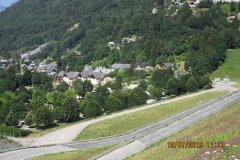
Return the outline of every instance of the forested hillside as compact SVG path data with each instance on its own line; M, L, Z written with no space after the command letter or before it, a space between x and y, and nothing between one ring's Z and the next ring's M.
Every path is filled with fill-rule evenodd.
M74 42L81 40L85 36L86 30L96 27L96 23L105 19L104 15L110 17L114 14L113 19L116 18L120 11L124 12L133 9L135 5L138 10L143 10L142 6L152 6L153 3L149 1L145 1L144 3L139 0L130 1L122 1L116 0L112 1L104 0L73 0L69 1L65 0L37 0L33 1L29 0L22 0L10 8L9 8L4 12L0 14L1 23L0 21L1 44L0 45L2 54L10 51L41 44L45 42L56 40L62 41L66 45L62 47L71 47L65 41L71 37L75 36ZM67 32L67 29L73 26L76 23L81 23L79 29L73 33ZM111 20L111 25L114 25Z
M221 4L213 5L211 2L201 6L207 8L204 10L192 10L186 2L182 7L164 5L164 1L160 0L76 0L19 0L21 1L0 14L0 54L7 56L22 53L39 45L45 43L51 43L40 56L45 57L49 55L55 59L63 67L68 65L72 70L78 70L82 66L88 63L93 63L108 66L115 62L135 63L137 61L146 61L154 65L158 63L172 60L174 55L183 55L186 69L191 69L193 73L203 75L216 69L220 63L224 61L226 49L239 47L239 22L236 17L232 23L227 21L228 15L221 10ZM68 56L62 57L68 49L74 48L81 51L86 54L79 59ZM133 43L121 44L122 37L137 37L137 41ZM112 41L118 46L111 49L107 44ZM151 13L154 7L159 11L155 14ZM78 25L73 30L71 27ZM173 16L173 12L178 14Z

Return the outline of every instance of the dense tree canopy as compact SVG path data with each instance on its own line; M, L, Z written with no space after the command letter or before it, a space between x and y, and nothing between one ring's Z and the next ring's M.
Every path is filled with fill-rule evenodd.
M66 122L70 122L78 120L80 115L80 107L77 101L73 98L66 98L63 103L60 110L62 110L63 116L64 121Z
M193 77L194 76L190 77L186 84L186 88L188 92L192 92L196 91L199 87L199 85L195 78Z
M123 105L119 99L113 95L110 95L107 100L106 103L106 110L110 112L112 112L120 110L123 108Z
M101 115L102 112L99 104L95 101L93 96L89 93L87 93L82 103L81 104L82 111L84 116L87 118L91 118Z
M87 92L91 92L93 90L93 86L91 82L86 80L87 81L77 80L75 82L74 80L73 86L75 90L75 92L79 95L83 97L85 96Z

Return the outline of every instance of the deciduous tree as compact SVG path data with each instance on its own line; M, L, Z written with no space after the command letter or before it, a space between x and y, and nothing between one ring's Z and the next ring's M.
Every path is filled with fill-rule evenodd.
M45 106L41 106L43 107L39 107L36 111L34 115L34 121L38 127L40 127L44 128L49 127L52 123L53 121L52 114L49 108Z
M187 82L186 84L186 88L188 92L192 92L196 91L199 87L199 85L195 78L192 76L191 76Z

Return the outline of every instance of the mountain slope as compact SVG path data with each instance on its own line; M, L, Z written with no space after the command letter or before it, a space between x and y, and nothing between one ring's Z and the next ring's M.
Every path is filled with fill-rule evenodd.
M69 1L63 0L37 0L33 1L29 0L22 0L10 8L0 15L1 22L0 23L0 53L8 52L10 50L16 50L20 48L29 47L41 44L47 41L57 40L61 39L64 34L70 34L66 32L68 28L77 23L81 20L88 25L87 28L91 27L95 23L91 20L94 16L98 16L99 12L111 9L113 7L117 7L119 0L107 1L109 0L73 0ZM131 2L131 6L137 4L139 0L134 0L134 3ZM127 3L129 2L121 0L121 3ZM122 4L122 10L125 6L125 4ZM6 43L2 42L3 38ZM8 42L12 42L10 46Z
M101 65L110 66L113 62L133 63L141 61L146 61L154 65L158 63L167 62L173 62L176 55L182 55L186 70L191 70L194 74L203 75L214 71L220 63L224 61L227 48L236 48L240 46L239 31L239 21L228 22L226 14L222 12L220 4L215 5L210 4L205 12L197 12L193 14L192 10L186 2L182 7L176 6L171 7L163 5L163 1L157 0L73 0L20 0L19 2L8 9L0 15L0 54L7 56L11 54L22 53L41 44L50 43L49 47L41 54L41 58L45 58L49 55L55 59L62 68L69 66L71 70L79 70L86 64L91 63L95 65ZM67 50L74 48L81 51L86 54L79 59L69 56L64 56ZM121 44L121 41L125 37L137 37L137 42ZM107 46L108 42L113 42L117 45L111 49ZM153 8L157 9L157 14L152 13Z

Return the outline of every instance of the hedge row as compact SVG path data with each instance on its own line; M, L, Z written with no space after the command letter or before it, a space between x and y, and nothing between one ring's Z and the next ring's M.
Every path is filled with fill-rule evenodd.
M0 135L9 136L18 137L22 137L26 136L32 132L20 129L14 127L4 126L0 126Z

